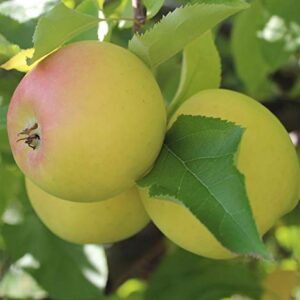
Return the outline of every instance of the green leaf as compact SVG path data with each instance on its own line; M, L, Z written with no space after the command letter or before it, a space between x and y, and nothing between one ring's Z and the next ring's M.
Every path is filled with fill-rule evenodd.
M254 300L260 299L263 291L261 283L261 276L258 270L254 266L250 266L245 263L234 261L216 261L203 258L181 250L177 250L176 252L166 257L150 278L148 291L147 289L145 300L151 300L155 299L164 300L193 300L197 299L206 300L212 300L221 299L235 295L241 295L249 297Z
M20 23L6 16L2 15L0 15L0 33L4 35L10 42L16 44L22 48L23 49L29 48L32 47L32 35L33 35L37 20L35 19L28 21L24 23Z
M18 45L10 43L4 36L0 34L0 64L4 63L5 62L15 55L17 53L21 50L20 49Z
M161 90L163 97L165 100L166 104L169 104L175 96L178 85L180 81L181 65L181 58L180 54L177 54L165 62L158 66L155 70L155 76Z
M84 0L76 7L76 11L80 13L85 14L98 18L99 8L98 4L96 0ZM92 28L88 30L83 32L75 37L69 41L71 43L76 41L89 40L98 40L98 26L93 26Z
M132 5L131 0L125 0L127 1L122 1L122 2L119 8L115 13L116 14L115 17L123 18L128 18L132 20L123 20L116 23L120 29L132 28L133 24L134 15ZM127 39L126 43L128 41Z
M268 257L267 252L259 236L248 200L243 176L235 166L235 157L243 132L242 128L230 122L218 119L199 116L179 116L168 132L160 155L152 171L137 183L144 187L149 187L149 193L151 197L159 197L173 201L179 201L199 219L223 245L235 253L246 254L254 256Z
M21 50L7 61L4 64L0 65L0 68L4 69L9 71L14 69L15 70L22 72L26 72L25 73L29 71L36 66L33 64L30 66L29 67L27 63L28 59L32 58L34 51L34 50L32 47L31 49Z
M164 4L164 0L143 0L143 3L146 8L147 12L147 18L150 19L154 17L159 11L163 5Z
M264 0L265 5L268 9L272 15L282 16L287 22L295 22L299 24L300 22L300 16L299 12L300 8L300 2L297 0L290 0L286 1L276 0Z
M71 9L67 8L64 4L60 3L52 9L49 13L44 16L40 18L33 38L34 42L35 52L31 62L32 63L43 57L61 46L66 42L83 32L92 28L93 27L98 25L98 18L88 15L80 13Z
M20 198L20 192L22 191L23 177L19 170L18 170L14 164L10 164L5 161L4 155L2 155L2 161L0 161L0 180L1 184L0 191L0 223L2 223L2 218L1 220L2 215L5 210L7 205L9 202ZM0 158L1 160L1 155Z
M239 11L248 7L248 5L244 1L237 0L233 1L222 1L226 4L208 4L204 3L184 6L186 7L177 8L174 12L170 13L166 16L150 30L141 35L136 34L129 43L129 49L144 61L149 67L154 68L174 55L195 39L229 16Z
M8 253L15 262L26 254L30 254L38 263L38 267L34 266L25 268L36 280L41 287L48 293L50 298L69 300L102 299L102 294L101 289L92 284L83 274L89 272L99 275L84 253L82 246L75 245L62 241L51 233L38 219L34 214L29 212L26 216L23 223L16 225L11 225L5 224L2 230Z
M207 32L185 47L183 53L183 59L180 83L176 94L169 108L170 115L172 115L183 102L198 92L205 89L216 88L220 87L221 77L221 61L216 47L211 32Z
M239 76L241 78L245 85L249 94L258 100L262 100L269 97L274 92L272 84L268 77L272 70L270 66L266 61L262 53L261 48L260 41L257 35L260 28L262 28L265 21L265 12L259 0L255 0L252 4L251 8L237 16L234 23L232 35L232 44L233 56L236 69Z
M0 130L6 128L6 119L8 108L8 106L3 106L1 107L0 108Z
M14 91L16 88L22 77L23 76L19 72L13 71L8 72L0 69L0 102L2 106L9 103Z
M76 7L76 11L80 13L87 14L96 17L98 17L99 6L96 0L84 0Z

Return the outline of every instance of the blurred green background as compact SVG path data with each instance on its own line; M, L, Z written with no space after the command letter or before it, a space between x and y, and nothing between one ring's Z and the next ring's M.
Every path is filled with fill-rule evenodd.
M132 238L112 245L92 245L78 246L62 241L51 233L38 219L29 204L24 188L23 177L15 164L10 151L4 126L0 123L0 299L60 299L64 300L121 299L171 300L264 299L282 299L278 298L262 298L266 291L266 278L276 270L284 270L298 273L300 260L300 206L283 218L265 237L265 241L275 260L267 263L245 257L231 261L215 261L196 256L179 249L168 241L152 224ZM222 61L222 86L248 94L261 102L277 116L288 130L299 155L300 121L300 0L254 0L250 9L224 22L214 30L215 39ZM51 9L60 0L0 0L0 65L6 62L21 49L33 48L32 36L39 17ZM108 40L125 47L132 36L132 21L100 23L99 28L91 30L80 38ZM179 54L163 64L156 71L156 76L166 101L170 101L178 86L182 58ZM24 73L14 70L0 70L0 107L6 108L14 90ZM101 17L133 17L131 0L111 0L105 2ZM156 1L158 10L141 30L145 30L164 15L181 5L198 1L167 1ZM66 6L89 14L100 15L88 1L64 0ZM288 286L284 279L287 273L274 286ZM294 299L300 299L300 290L294 288Z

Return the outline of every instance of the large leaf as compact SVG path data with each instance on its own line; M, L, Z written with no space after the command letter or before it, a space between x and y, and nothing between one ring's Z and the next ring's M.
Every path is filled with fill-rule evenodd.
M227 17L249 6L242 0L226 0L221 4L214 3L212 4L203 3L185 6L177 9L165 17L151 29L142 35L136 34L129 43L129 49L143 60L149 67L154 68L180 51L188 44Z
M261 279L258 270L244 263L228 261L217 261L205 259L182 250L178 250L166 258L150 278L149 287L146 293L145 300L170 300L193 300L197 299L206 300L212 300L221 299L235 295L241 295L250 297L254 300L260 299L262 292Z
M221 77L221 61L212 36L211 32L207 32L185 47L183 53L183 59L180 84L176 94L169 108L169 114L172 115L183 102L198 92L205 89L216 88L220 87Z
M149 187L149 194L153 197L159 197L173 201L179 201L201 221L224 246L236 253L268 257L267 252L259 236L248 200L243 176L235 166L235 157L244 130L233 123L218 119L199 116L180 116L168 132L160 155L152 171L145 177L139 181L139 185Z
M34 42L35 52L31 62L32 63L43 57L58 48L66 42L83 32L88 30L93 27L98 25L98 18L90 15L80 13L71 9L67 8L64 4L60 3L52 9L49 13L44 16L40 18L33 38Z
M37 266L30 266L27 269L32 275L43 289L48 292L50 297L56 299L72 300L101 299L102 292L84 276L84 273L91 272L97 274L96 270L88 260L83 250L83 247L65 242L53 235L38 219L33 213L29 212L25 217L25 221L18 225L11 225L5 224L3 227L3 234L8 253L15 262L26 254L30 254L37 262Z

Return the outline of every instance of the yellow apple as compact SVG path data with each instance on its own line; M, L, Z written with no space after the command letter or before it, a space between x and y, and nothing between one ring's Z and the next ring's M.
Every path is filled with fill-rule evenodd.
M69 201L58 198L47 193L35 185L28 179L26 179L26 187L28 196L35 211L44 224L55 234L65 240L78 244L91 243L100 244L111 243L128 238L139 231L149 222L149 218L146 213L141 202L137 188L133 187L122 193L109 199L91 203Z
M293 294L295 290L300 288L300 279L299 275L296 271L282 270L279 269L269 274L265 279L264 284L264 291L263 295L262 300L289 300L294 299Z
M179 115L200 115L210 117L215 117L231 121L245 128L237 156L237 167L245 176L246 189L250 203L259 232L263 234L283 215L292 210L298 201L299 193L299 166L295 150L287 132L274 115L258 102L242 94L226 90L219 89L202 91L188 99L177 111L171 119L169 126L173 124ZM230 251L224 248L208 230L205 226L198 221L183 205L170 201L148 197L148 190L142 189L141 194L146 210L154 222L163 233L174 242L185 249L200 255L212 258L221 259L229 258L235 256Z
M141 177L151 167L159 152L164 138L166 123L166 112L160 90L150 70L133 54L127 50L113 44L94 41L83 41L66 46L47 57L25 76L14 93L8 112L8 130L10 143L15 160L26 176L42 189L60 198L76 201L99 201L116 195L132 187L137 179Z

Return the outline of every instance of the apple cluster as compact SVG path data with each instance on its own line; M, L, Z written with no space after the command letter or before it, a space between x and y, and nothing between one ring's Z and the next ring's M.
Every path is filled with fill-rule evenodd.
M25 175L28 194L31 202L38 215L51 230L64 239L77 243L111 243L128 237L134 234L147 224L149 218L143 208L135 182L150 170L161 149L166 129L166 110L160 90L150 70L133 54L125 49L109 43L102 43L95 41L83 41L66 46L44 59L23 78L16 90L11 101L8 114L8 133L13 154L16 162Z
M24 77L14 93L8 112L8 132L14 158L26 177L26 187L32 206L43 222L56 234L66 240L76 243L111 243L127 238L142 229L149 221L149 216L162 232L175 243L192 252L212 258L230 258L235 255L225 248L189 210L180 203L149 197L148 190L136 187L136 181L149 172L160 152L166 131L176 120L179 115L199 115L229 120L245 128L236 162L239 171L244 175L246 188L252 210L259 231L262 236L281 216L289 211L296 205L299 195L299 166L296 153L287 133L276 117L256 101L242 94L222 89L206 90L198 93L183 103L167 123L166 108L159 88L152 73L137 57L127 50L112 44L93 41L85 41L68 45L48 56Z

